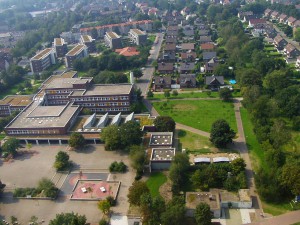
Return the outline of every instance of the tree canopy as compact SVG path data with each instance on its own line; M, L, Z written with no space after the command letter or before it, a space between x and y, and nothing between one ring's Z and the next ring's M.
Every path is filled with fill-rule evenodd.
M226 120L221 119L216 121L212 124L212 125L210 137L210 141L217 147L226 147L226 145L232 142L232 140L235 136L235 132L232 130Z
M210 206L206 203L201 203L197 205L195 211L195 218L197 225L209 225L213 223L211 223L212 215L212 214L210 210Z
M82 134L78 133L72 133L69 140L69 145L74 148L83 148L85 145L86 144L85 139Z
M157 131L162 132L173 132L175 129L176 124L174 120L171 117L167 116L157 116L155 120L154 119L154 124Z
M49 225L60 225L64 224L73 225L85 225L87 220L85 216L83 215L74 214L73 212L71 213L65 213L57 214L55 219L52 219L49 223Z

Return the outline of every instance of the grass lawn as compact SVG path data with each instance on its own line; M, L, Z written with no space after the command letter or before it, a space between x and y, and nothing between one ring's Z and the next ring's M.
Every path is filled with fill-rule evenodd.
M4 133L0 133L0 141L4 139L6 136L6 134Z
M266 164L264 158L264 153L258 141L257 140L253 130L253 126L248 113L246 109L245 108L241 108L240 110L242 119L245 136L250 155L253 167L254 167L254 170L258 169L258 167L260 164L263 168L268 170L269 169Z
M160 196L159 190L160 186L164 184L167 180L167 177L161 172L153 172L155 173L151 173L151 175L147 181L146 180L146 184L150 191L152 197L155 197Z
M219 97L219 96L218 92L211 92L211 93L210 97L207 93L208 92L194 92L180 93L179 92L177 96L173 96L171 91L171 95L168 99L174 99L191 98L215 98ZM158 94L154 93L154 97L152 98L147 98L150 99L167 99L164 95L165 94Z
M213 152L212 150L214 147L209 140L209 138L187 131L183 130L179 130L178 132L179 144L179 150L185 149L190 153L208 153Z
M280 215L292 210L291 205L290 206L289 202L279 203L281 204L275 204L267 203L263 201L262 202L263 208L265 213L267 213L271 214L275 216Z
M153 105L160 115L165 115L170 116L177 122L201 130L208 132L210 131L212 123L219 119L225 119L229 124L231 128L237 131L237 129L234 111L233 104L230 102L224 102L220 100L188 100L184 101L176 100L171 100L166 102L153 102Z

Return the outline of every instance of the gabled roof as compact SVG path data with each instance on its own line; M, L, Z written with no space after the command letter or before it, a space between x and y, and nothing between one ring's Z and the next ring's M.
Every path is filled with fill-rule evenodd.
M159 77L161 76L156 76L154 77L155 81L155 85L159 85L163 84L170 85L172 81L171 76L167 76Z
M209 60L215 57L216 57L217 53L216 55L216 52L204 52L203 55L203 60Z
M166 43L164 50L167 51L175 51L176 49L176 44L174 43L168 43L167 45Z
M222 76L216 76L212 75L214 76L206 76L205 79L205 84L208 85L217 85L215 84L223 85L224 83L224 77Z
M181 53L181 59L197 58L196 57L196 53L194 52L183 52L185 53Z
M115 52L118 53L120 54L118 55L122 55L126 57L130 57L133 56L141 54L139 53L141 52L137 51L136 47L127 47L120 49L116 49Z
M279 14L279 12L275 11L274 10L271 14L271 16L277 17Z
M195 84L196 82L196 75L194 74L180 74L180 77L179 82L182 83L187 83L189 82Z
M181 48L182 46L182 50L194 50L195 47L193 46L195 46L194 43L182 43Z
M291 17L288 18L288 22L291 23L293 23L297 20L295 18L291 16Z
M274 42L278 44L282 41L286 41L282 36L278 34L274 39Z
M285 50L288 54L289 53L295 50L297 48L295 46L289 43L289 44L285 46Z
M180 67L180 71L190 71L194 69L195 67L195 63L191 62L187 62L185 63L181 63Z
M283 14L280 14L279 18L283 20L285 20L287 17L287 15L282 13Z
M158 63L158 71L170 71L174 69L173 63Z
M265 24L266 22L266 20L264 19L250 19L249 22L250 23L254 25L257 24Z
M205 43L200 45L201 50L213 50L215 47L215 45L211 43Z

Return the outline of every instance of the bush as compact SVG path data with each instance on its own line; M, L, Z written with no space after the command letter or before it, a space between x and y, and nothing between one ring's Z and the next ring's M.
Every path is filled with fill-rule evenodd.
M110 165L109 170L111 172L122 172L122 173L126 172L127 168L127 167L123 162L119 162L119 163L115 161Z
M69 161L69 155L65 152L61 151L57 153L55 162L54 163L54 169L55 167L57 171L58 171L66 169L71 166L71 163Z
M173 96L178 96L178 91L177 90L173 90L172 93Z
M105 219L101 219L99 222L99 225L108 225L108 223Z
M111 206L115 206L116 205L116 201L112 196L108 196L106 199L110 204Z

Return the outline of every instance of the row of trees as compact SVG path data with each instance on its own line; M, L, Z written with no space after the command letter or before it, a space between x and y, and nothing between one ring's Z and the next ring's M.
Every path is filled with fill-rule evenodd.
M185 215L186 211L184 198L176 196L170 201L166 203L160 196L156 197L152 197L148 188L145 182L141 181L135 181L129 189L128 200L131 205L138 206L142 215L143 224L156 225L162 224L167 225L179 225L184 224L186 220ZM195 217L197 224L202 225L207 225L211 224L211 215L210 208L207 204L203 203L197 206L195 212Z
M287 146L293 145L291 131L295 131L299 130L300 110L298 102L300 102L300 88L299 84L294 78L300 75L296 72L287 67L283 59L269 56L263 51L264 45L262 38L249 39L244 33L242 24L234 17L226 21L221 21L217 24L220 43L225 46L226 52L228 56L227 61L229 65L235 68L235 77L240 86L243 97L243 105L247 108L254 126L254 131L259 142L264 155L260 163L260 168L255 175L258 190L262 198L267 201L274 202L278 202L300 193L299 182L294 178L294 174L299 172L299 153L295 152L286 153ZM258 7L257 10L261 10L256 3L247 7Z

